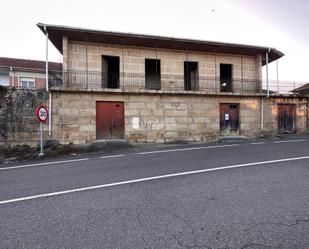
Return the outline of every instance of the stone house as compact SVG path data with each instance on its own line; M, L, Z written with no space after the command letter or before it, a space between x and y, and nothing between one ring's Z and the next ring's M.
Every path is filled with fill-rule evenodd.
M145 142L202 141L214 139L221 135L234 135L255 136L263 132L305 132L308 127L308 99L297 96L289 96L266 92L262 87L262 67L282 57L283 53L273 48L156 36L109 32L54 25L37 24L63 56L63 67L61 71L49 70L49 83L52 99L52 137L63 143L86 143L101 139L126 139L130 141Z
M45 61L30 60L24 59L14 58L0 57L0 85L3 86L28 89L45 89ZM49 66L50 70L62 70L62 63L49 62Z

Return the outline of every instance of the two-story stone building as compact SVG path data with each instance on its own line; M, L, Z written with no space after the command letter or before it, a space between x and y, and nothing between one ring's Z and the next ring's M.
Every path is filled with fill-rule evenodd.
M283 56L281 52L273 48L155 36L109 32L53 25L37 24L44 33L47 33L50 40L63 56L63 71L49 71L49 82L52 95L52 128L53 138L65 143L85 143L100 139L115 139L124 138L130 141L157 142L168 142L180 140L190 140L197 141L213 139L221 135L238 135L255 136L263 130L277 133L282 128L287 132L292 127L292 131L305 131L308 126L307 100L296 97L278 96L267 97L267 92L262 89L262 66L278 59ZM280 112L289 117L292 124L279 128ZM283 108L289 112L280 111Z

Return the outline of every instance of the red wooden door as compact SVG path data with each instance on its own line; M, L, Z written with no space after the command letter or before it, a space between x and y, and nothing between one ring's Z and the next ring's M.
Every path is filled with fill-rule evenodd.
M97 137L98 139L103 138L111 139L114 138L123 138L124 136L124 106L123 102L97 102L96 105L96 127Z
M293 133L295 130L295 116L296 108L294 104L279 104L278 107L278 132L281 133Z

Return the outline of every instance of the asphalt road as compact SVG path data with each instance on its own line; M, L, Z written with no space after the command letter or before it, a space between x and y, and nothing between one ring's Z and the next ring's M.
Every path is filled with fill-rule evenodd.
M309 249L309 136L298 140L256 142L252 141L231 141L221 144L199 145L183 145L172 148L146 152L130 152L103 158L98 154L66 162L50 162L29 163L0 167L0 249L13 248L75 248L119 248L124 249L169 248L258 249L272 248L287 249Z

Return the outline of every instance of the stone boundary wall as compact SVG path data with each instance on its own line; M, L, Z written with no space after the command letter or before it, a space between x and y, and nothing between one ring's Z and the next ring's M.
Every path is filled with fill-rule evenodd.
M19 144L27 144L32 146L36 146L39 140L40 133L39 132L39 124L35 116L35 110L38 105L43 103L47 103L48 96L45 90L32 90L0 87L0 145L5 146L11 146ZM45 133L45 137L47 137L47 123L44 127Z
M266 132L274 133L278 133L278 104L295 104L296 108L296 121L295 128L297 133L305 133L309 131L309 112L308 114L309 106L309 98L301 97L283 97L277 96L279 97L264 98L264 127Z

